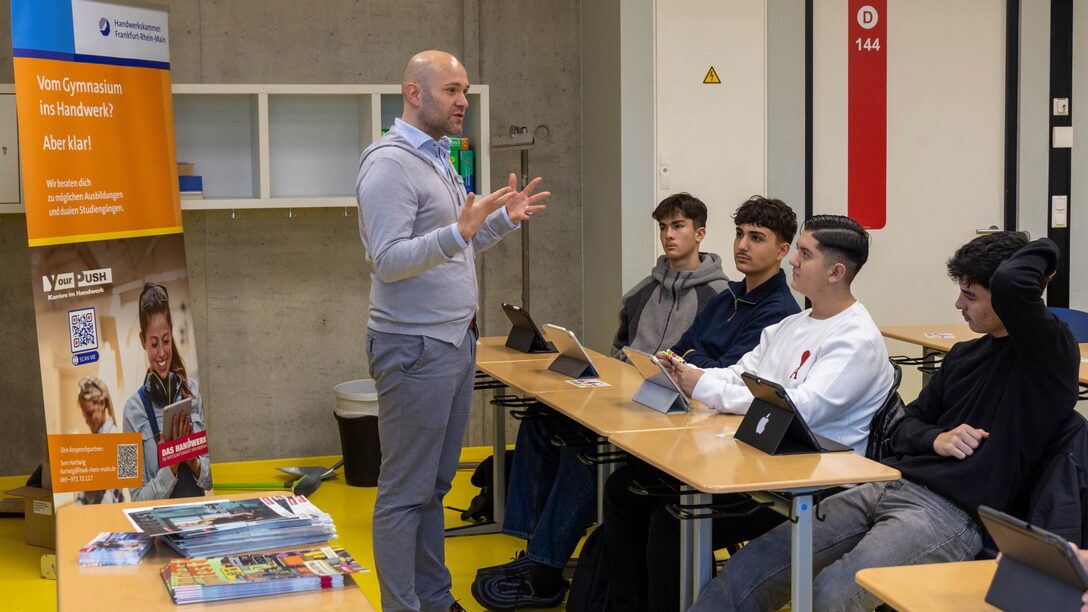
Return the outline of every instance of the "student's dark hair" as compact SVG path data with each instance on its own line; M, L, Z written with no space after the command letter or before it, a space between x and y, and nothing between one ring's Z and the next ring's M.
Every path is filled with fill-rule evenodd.
M870 236L864 228L850 217L839 215L816 215L804 221L803 230L810 231L818 243L817 248L827 257L838 263L843 263L846 268L846 280L851 283L868 259L870 242Z
M146 333L151 317L156 314L164 314L168 325L173 329L168 292L164 286L150 283L146 283L141 291L138 304L138 314L141 342L146 342ZM177 374L180 378L183 397L192 397L192 393L188 383L188 379L184 362L178 350L176 341L171 341L171 358L169 370Z
M792 243L798 227L796 214L787 204L778 199L765 197L758 195L754 195L738 207L733 216L736 226L748 224L769 229L775 234L779 242Z
M948 275L953 281L979 285L988 289L991 277L1002 262L1009 258L1028 243L1028 238L1023 232L1003 231L977 237L959 248L947 263Z
M705 227L708 214L705 204L697 198L685 192L681 192L667 197L658 204L652 214L653 218L660 222L668 219L678 214L692 220L695 229Z

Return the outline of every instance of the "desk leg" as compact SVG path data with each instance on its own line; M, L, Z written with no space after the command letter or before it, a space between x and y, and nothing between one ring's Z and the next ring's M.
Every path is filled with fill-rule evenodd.
M681 520L680 559L680 610L686 610L690 608L706 583L710 581L712 565L712 523L710 519L696 519L694 520ZM682 497L683 503L706 504L711 503L711 495L701 493Z
M926 348L923 347L923 368L930 369L935 365L936 360L936 356L940 353L932 349ZM927 384L931 375L927 372L923 371L922 376L922 385L924 388Z
M506 491L505 482L505 421L506 409L501 407L496 407L493 414L493 425L494 431L493 440L493 516L498 529L495 531L500 531L505 518L505 495Z
M813 548L812 533L813 523L813 495L809 493L794 494L792 502L792 516L796 518L791 531L791 587L792 611L797 612L812 612Z
M493 415L494 424L493 461L493 483L497 483L492 488L494 521L476 525L470 525L448 528L444 531L447 538L466 535L477 535L501 533L505 512L505 408L496 405Z
M597 496L596 500L597 510L597 525L603 524L603 505L604 491L605 483L608 478L615 470L615 464L610 462L599 462L596 467L597 483ZM616 447L611 444L606 444L603 448L604 453L611 453L616 451Z

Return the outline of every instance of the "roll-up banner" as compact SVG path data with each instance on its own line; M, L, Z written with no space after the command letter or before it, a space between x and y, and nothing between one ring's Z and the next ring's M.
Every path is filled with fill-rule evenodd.
M21 168L49 453L50 476L56 504L112 502L201 495L212 487L206 433L206 407L202 402L183 238L174 141L167 13L164 8L134 3L75 0L12 0L12 35Z

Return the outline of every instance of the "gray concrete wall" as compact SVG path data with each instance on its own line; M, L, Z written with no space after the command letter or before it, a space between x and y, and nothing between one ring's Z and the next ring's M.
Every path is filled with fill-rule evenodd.
M582 281L584 305L585 329L582 339L591 348L606 352L610 346L619 320L618 313L619 297L623 292L621 266L622 231L618 231L622 214L621 207L620 70L620 0L602 0L583 3L581 8L583 92L582 116L584 123L582 134L583 158L583 192L585 205L582 211L585 229L583 245L586 267Z
M543 176L553 195L548 212L533 219L531 310L535 318L582 329L581 80L578 0L464 0L460 2L324 0L318 4L291 0L171 0L170 7L172 69L174 83L395 83L409 55L424 48L443 48L463 58L473 81L491 86L491 134L507 133L510 125L548 128L530 156L531 173ZM367 375L363 343L369 282L354 209L295 210L293 218L284 210L185 213L184 224L203 394L207 403L211 451L218 461L339 453L338 433L332 414L334 384ZM0 475L27 473L45 456L44 432L24 220L21 215L0 215L0 310L0 423ZM484 334L504 334L508 326L497 305L503 300L520 301L520 241L516 237L481 257L481 318ZM477 400L465 442L472 446L491 442L491 414L482 397ZM9 2L0 0L0 82L11 82ZM492 156L492 181L496 184L521 163L517 155L500 153Z

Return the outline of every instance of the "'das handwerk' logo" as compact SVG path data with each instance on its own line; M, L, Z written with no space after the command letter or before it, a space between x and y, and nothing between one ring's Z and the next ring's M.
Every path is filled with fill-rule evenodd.
M98 29L103 36L108 36L110 32L111 28L109 20L103 17L104 18L100 18L98 25Z

